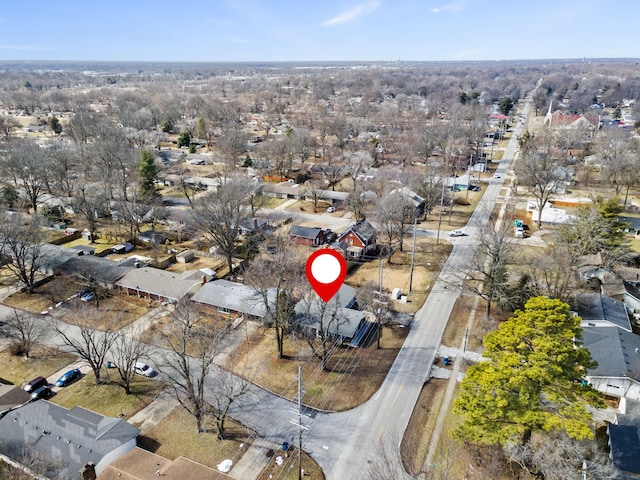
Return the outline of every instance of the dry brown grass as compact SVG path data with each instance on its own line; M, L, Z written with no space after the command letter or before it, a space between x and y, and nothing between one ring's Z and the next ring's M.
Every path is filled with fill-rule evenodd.
M380 387L400 348L409 330L396 326L383 328L381 340L381 349L376 349L375 340L371 346L355 349L340 347L333 351L326 371L322 370L319 359L315 357L306 341L288 337L285 341L285 358L277 358L276 344L273 331L269 329L260 329L238 349L235 358L235 365L231 366L237 372L248 373L252 381L283 397L292 399L297 397L297 378L298 366L302 366L302 373L305 390L303 402L311 407L323 410L338 411L352 408L366 401Z
M140 335L140 340L146 343L158 346L162 348L166 348L170 339L179 338L179 332L178 327L172 320L170 315L167 315L155 322ZM201 332L205 335L228 331L231 323L234 319L228 316L219 314L214 307L200 306L198 311L200 315L194 324L194 333ZM193 355L197 355L190 347L195 348L191 343L188 347L188 354Z
M195 420L183 407L177 407L150 431L139 440L138 445L157 454L172 460L179 456L183 456L214 469L224 459L234 459L234 464L244 449L239 445L245 443L245 449L251 442L251 432L241 425L228 419L226 423L227 439L220 441L212 430L202 433L197 432Z
M65 303L63 307L53 311L52 315L67 323L80 326L87 326L101 330L118 330L128 325L149 311L150 307L155 306L155 303L149 303L147 299L113 293L113 296L100 300L98 309L95 302L82 302L79 298L75 298Z
M276 452L270 459L268 464L263 470L256 480L268 480L272 478L276 478L284 480L297 480L299 472L298 461L298 451L294 450L291 452L286 452L286 458L284 452ZM311 480L322 480L325 478L321 469L310 456L302 451L302 468L304 472L304 478ZM278 456L282 456L284 461L281 465L277 465L275 460Z
M405 467L410 472L420 472L428 454L428 448L448 382L447 380L431 378L423 387L409 422L409 424L402 441L401 450Z
M66 408L71 408L79 406L106 416L128 418L152 402L165 385L158 381L138 376L134 380L131 385L131 394L127 395L122 387L114 383L109 383L108 371L104 371L107 383L96 385L94 375L90 372L80 380L58 391L51 401Z
M41 376L48 377L78 359L69 353L65 353L55 349L41 346L37 346L32 352L30 358L26 359L21 356L12 356L7 348L0 352L0 364L2 367L0 374L3 380L18 385L25 383L37 376Z

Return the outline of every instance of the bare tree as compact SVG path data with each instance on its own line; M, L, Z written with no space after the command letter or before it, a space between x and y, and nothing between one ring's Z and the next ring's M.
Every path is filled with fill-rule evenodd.
M322 181L317 179L312 179L305 182L304 189L304 195L306 199L311 201L314 208L314 212L318 212L318 205L321 199L322 194L324 185Z
M619 478L618 471L604 452L593 450L593 442L579 441L572 439L565 434L555 437L544 435L536 438L524 445L514 444L505 448L505 452L511 461L516 463L531 475L549 480L583 479L590 480L606 480Z
M476 254L472 260L468 272L465 270L466 281L464 283L466 289L486 300L486 316L490 317L492 301L503 300L507 294L508 286L508 278L507 267L513 254L514 246L510 232L511 225L505 220L498 229L495 225L489 225L481 234Z
M206 399L208 379L210 373L215 366L214 362L215 358L222 350L222 341L228 330L227 328L217 328L207 323L188 300L184 300L177 303L168 310L170 320L164 327L161 332L164 347L166 351L161 369L169 380L168 384L173 389L177 399L183 408L195 418L198 433L205 432L205 423L208 416L212 411L211 406Z
M226 421L229 410L234 402L249 392L251 385L250 381L243 375L237 375L221 367L218 367L218 374L216 377L215 386L211 392L211 407L209 415L213 419L218 440L224 440L226 437Z
M10 141L16 129L20 127L20 123L12 116L0 115L0 134L3 136L5 141Z
M241 232L240 227L246 220L250 219L251 212L247 204L247 197L249 193L241 183L231 181L223 184L215 194L199 196L193 203L194 222L204 234L208 236L220 254L226 258L229 272L233 272L233 254Z
M89 187L89 193L84 185L79 188L81 194L74 198L72 204L75 212L81 215L87 223L87 229L89 230L91 243L95 242L95 235L97 228L97 223L98 219L103 212L107 211L108 199L107 195L99 190L95 187Z
M328 303L323 301L315 294L310 294L303 297L304 308L304 312L298 323L299 326L305 334L307 342L315 356L320 359L321 365L323 370L328 370L328 362L331 352L340 335L331 332L339 332L340 326L345 324L346 320L341 314L339 307L339 300L333 299ZM319 349L315 342L316 337L319 342Z
M41 148L35 143L29 140L24 140L20 139L12 142L10 148L3 159L3 164L6 172L12 179L16 186L24 191L29 201L33 213L37 212L38 205L42 197L46 190L46 186L48 171L47 166L48 162Z
M135 364L148 353L148 345L139 341L137 332L129 332L126 334L122 333L116 334L111 350L111 354L119 379L119 383L123 388L128 396L131 392L131 384L135 377Z
M390 246L397 243L401 252L403 249L403 242L406 231L406 224L413 221L413 217L410 213L413 207L405 196L396 192L392 194L385 194L379 199L377 207L377 221L380 226L380 233L381 238L385 239Z
M365 151L357 151L345 156L345 165L347 173L351 179L353 184L353 193L356 192L358 185L357 183L360 176L363 172L373 164L373 159L369 152Z
M48 326L39 318L29 313L20 311L13 309L13 313L8 315L3 319L4 325L4 330L11 343L11 351L16 355L22 355L28 359L31 351L48 333Z
M33 216L24 222L19 214L5 213L0 219L0 253L6 258L12 260L5 265L18 280L24 283L28 289L29 293L33 293L35 286L37 273L47 267L51 258L43 244L43 235L40 224L39 217Z
M302 295L301 285L305 285L304 278L304 265L301 259L295 257L286 239L282 237L273 237L268 243L275 254L259 256L254 259L248 267L246 277L250 285L257 291L259 304L265 308L265 322L274 329L277 344L278 358L284 358L284 337L290 331L295 305Z
M530 150L523 151L523 158L517 162L515 169L519 185L526 187L529 194L533 196L538 214L537 224L539 228L542 223L542 211L547 205L549 201L564 181L564 176L557 170L563 163L552 158L548 152L542 152Z
M96 384L102 383L102 369L106 362L107 357L110 353L113 345L117 338L117 333L109 330L105 331L101 331L87 325L86 320L90 315L87 309L83 308L73 313L76 318L81 325L79 328L64 325L60 322L55 325L56 332L65 346L70 348L72 352L87 362L94 374Z

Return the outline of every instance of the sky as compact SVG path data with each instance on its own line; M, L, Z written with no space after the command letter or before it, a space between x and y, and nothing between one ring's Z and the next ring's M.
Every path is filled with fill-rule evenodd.
M230 62L312 61L441 61L582 58L640 58L640 30L636 25L640 15L640 0L253 0L4 0L0 14L0 60L141 61Z

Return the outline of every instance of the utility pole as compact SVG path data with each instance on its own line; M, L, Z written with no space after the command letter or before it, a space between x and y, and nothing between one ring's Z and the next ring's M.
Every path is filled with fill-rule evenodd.
M439 213L438 221L437 236L437 241L436 243L438 246L440 237L440 232L442 217L442 210L444 207L444 195L445 183L444 179L441 179L442 185L442 189L440 206Z
M411 257L410 275L409 282L409 292L413 291L412 290L412 282L415 262L415 258L416 236L416 231L417 217L414 216L413 237Z
M302 433L303 429L308 431L308 427L305 427L302 423L302 396L303 392L302 387L302 368L300 365L298 368L298 406L297 413L298 417L290 420L290 423L298 427L298 480L302 480L303 476L302 462L301 458L302 446ZM295 411L291 410L295 413Z
M381 321L382 305L387 305L388 303L383 300L385 295L382 288L383 280L383 258L380 254L379 261L379 277L378 290L373 292L376 297L372 300L376 305L375 310L376 314L377 334L377 349L380 349L381 329Z

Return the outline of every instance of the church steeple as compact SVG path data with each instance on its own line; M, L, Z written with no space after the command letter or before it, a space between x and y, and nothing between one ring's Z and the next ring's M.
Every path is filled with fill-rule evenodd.
M552 107L553 101L551 98L548 111L544 119L544 124L551 124L552 114Z

